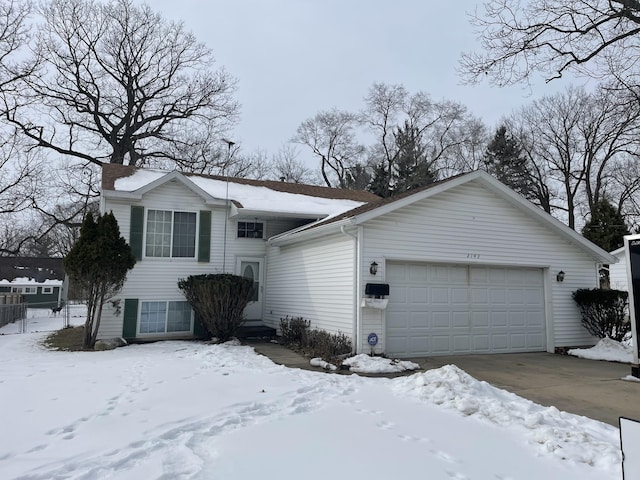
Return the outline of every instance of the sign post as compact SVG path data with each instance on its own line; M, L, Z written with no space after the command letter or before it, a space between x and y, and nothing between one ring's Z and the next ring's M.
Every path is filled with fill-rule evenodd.
M640 301L640 235L629 235L624 237L624 241L627 266L629 312L632 332L633 352L634 357L631 369L631 374L636 377L640 377L639 352L638 334L640 331Z

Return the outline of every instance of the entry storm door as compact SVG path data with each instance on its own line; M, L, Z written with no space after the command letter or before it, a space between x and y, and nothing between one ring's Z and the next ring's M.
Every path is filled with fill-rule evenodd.
M238 275L252 279L254 283L254 296L245 309L245 318L247 321L258 320L262 320L263 279L263 267L264 259L256 257L241 257L237 259L236 270Z

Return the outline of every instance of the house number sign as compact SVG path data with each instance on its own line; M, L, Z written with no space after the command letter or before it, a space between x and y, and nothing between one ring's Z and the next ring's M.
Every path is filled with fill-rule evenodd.
M367 340L369 345L372 346L373 346L377 345L378 341L378 337L376 333L370 333L368 336Z

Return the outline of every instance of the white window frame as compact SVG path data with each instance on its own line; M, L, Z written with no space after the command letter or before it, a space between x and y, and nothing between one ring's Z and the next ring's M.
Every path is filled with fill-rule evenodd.
M42 289L42 294L53 294L54 290L53 291L53 287L49 286L43 286Z
M32 295L37 294L37 287L33 286L21 286L17 287L12 287L11 289L11 293L14 293L26 295Z
M186 210L174 210L159 208L145 208L144 225L143 255L145 259L168 259L191 260L197 259L199 247L199 238L200 216L198 211ZM151 211L171 212L171 226L169 250L169 256L163 256L147 255L148 216ZM192 256L173 256L174 239L175 217L175 213L186 213L195 214L194 255Z
M167 328L169 309L169 303L174 302L180 302L189 303L182 299L167 300L149 299L139 301L137 328L137 336L144 337L156 337L163 336L161 337L174 336L185 336L193 333L194 327L194 313L191 307L190 324L189 330L176 331L168 333ZM145 303L165 303L164 332L141 332L142 316L142 309Z
M241 239L247 239L264 240L266 231L266 222L261 220L255 220L251 221L245 220L238 220L236 223L236 238ZM239 236L239 229L240 223L262 224L262 237L253 237L245 236L243 237ZM246 233L246 228L245 231Z

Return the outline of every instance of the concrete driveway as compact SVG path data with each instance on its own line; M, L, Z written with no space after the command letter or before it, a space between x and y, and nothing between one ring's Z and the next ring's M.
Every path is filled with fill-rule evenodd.
M522 354L501 354L432 357L419 359L413 359L425 369L439 368L444 365L454 364L474 377L533 401L546 406L554 406L561 410L599 420L618 427L618 417L623 416L640 420L640 382L620 380L631 373L631 365L616 363L581 359L576 357L544 353L524 353Z

